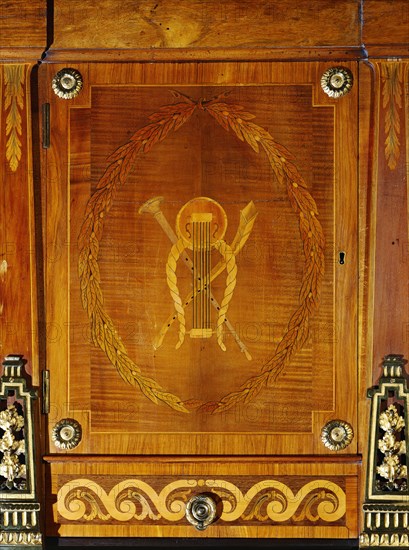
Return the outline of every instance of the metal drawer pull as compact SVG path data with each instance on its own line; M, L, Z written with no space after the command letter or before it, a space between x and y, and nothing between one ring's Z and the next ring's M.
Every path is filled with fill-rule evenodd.
M202 494L193 497L187 502L185 514L188 521L198 530L203 530L207 528L207 526L213 522L216 516L216 503L210 496Z

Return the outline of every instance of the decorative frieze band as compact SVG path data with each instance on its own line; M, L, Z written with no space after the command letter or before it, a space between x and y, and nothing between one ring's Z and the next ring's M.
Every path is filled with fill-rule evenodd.
M80 478L67 480L59 489L57 499L58 521L62 523L73 522L91 522L113 524L120 522L155 524L185 522L186 504L193 495L209 493L218 504L216 521L225 522L238 522L242 525L262 522L282 524L288 522L298 525L326 524L344 522L346 510L346 495L342 487L336 483L327 479L315 479L302 485L298 490L294 490L287 484L275 479L264 479L252 484L247 490L239 487L239 483L223 479L181 479L167 483L159 490L155 489L150 482L140 479L125 479L112 486L112 478L108 476L98 476L98 478Z
M30 529L39 525L39 517L40 507L39 503L19 503L5 502L0 504L0 509L1 525L7 528L20 526L26 529Z
M42 549L42 537L40 533L36 532L0 532L0 544L11 546L35 546Z

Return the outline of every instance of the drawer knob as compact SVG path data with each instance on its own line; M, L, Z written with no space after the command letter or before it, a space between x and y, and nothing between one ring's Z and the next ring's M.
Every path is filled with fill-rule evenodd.
M207 528L207 526L213 522L216 516L216 503L209 495L201 494L193 497L187 502L185 515L188 521L198 530L203 530Z
M351 90L353 83L353 76L351 71L343 67L332 67L323 73L321 80L321 86L324 92L330 97L337 99L347 94Z
M328 421L323 428L321 434L321 440L326 447L332 451L337 451L345 449L353 441L354 433L352 426L347 422L339 419Z
M76 69L70 68L65 68L56 73L52 81L52 88L55 94L60 98L69 100L74 98L78 96L83 86L83 80L82 76Z

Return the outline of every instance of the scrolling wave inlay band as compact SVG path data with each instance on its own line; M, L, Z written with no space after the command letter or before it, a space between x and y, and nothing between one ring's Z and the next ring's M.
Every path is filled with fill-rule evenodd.
M139 129L128 142L117 149L108 159L109 163L86 207L85 218L79 234L79 273L82 304L89 317L93 343L102 350L124 380L134 386L138 386L144 395L156 404L161 402L178 411L188 413L194 410L212 414L219 413L243 403L247 403L255 399L264 387L271 387L296 352L302 348L308 338L310 318L319 305L320 289L324 271L324 255L325 241L316 203L307 189L307 185L294 163L294 158L286 148L275 141L268 131L253 122L255 115L245 111L241 105L220 101L229 94L225 93L209 101L201 99L195 101L177 91L173 91L176 102L170 105L164 105L155 113L149 116L151 123ZM124 183L138 155L148 153L155 144L164 140L171 131L175 131L188 121L197 108L212 116L227 131L231 131L257 153L264 151L277 181L286 188L291 207L298 218L300 235L303 243L304 265L297 309L291 314L283 336L279 341L274 353L262 366L259 374L249 377L239 389L224 396L218 401L205 402L198 399L185 400L163 388L157 381L143 374L140 367L130 358L110 316L105 312L98 258L105 218L112 206L117 191Z
M113 522L156 522L161 521L178 522L184 519L186 504L190 497L201 492L211 492L221 500L223 508L219 519L224 522L247 521L273 522L282 523L290 520L299 524L323 521L329 523L338 522L346 513L346 494L340 486L331 481L323 479L315 479L307 483L294 493L289 486L277 480L264 480L255 484L244 492L234 483L221 479L189 479L173 481L158 492L150 485L142 480L130 479L119 482L107 492L101 485L90 479L81 478L68 481L59 489L57 499L57 508L60 518L72 522L84 521Z

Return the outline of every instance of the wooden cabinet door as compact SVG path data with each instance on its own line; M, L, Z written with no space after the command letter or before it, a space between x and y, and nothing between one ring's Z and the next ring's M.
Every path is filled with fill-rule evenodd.
M357 135L357 84L344 97L331 97L322 90L321 77L332 66L324 62L201 63L77 63L69 78L83 77L77 97L61 97L72 85L53 79L65 66L51 63L42 65L42 101L50 105L51 142L43 154L47 354L50 383L49 446L50 489L48 533L69 536L168 536L355 537L357 532L356 510L358 465L356 439L352 433L357 421ZM195 530L185 518L185 507L192 495L211 492L217 504L216 520L204 531ZM355 62L341 64L354 77Z

